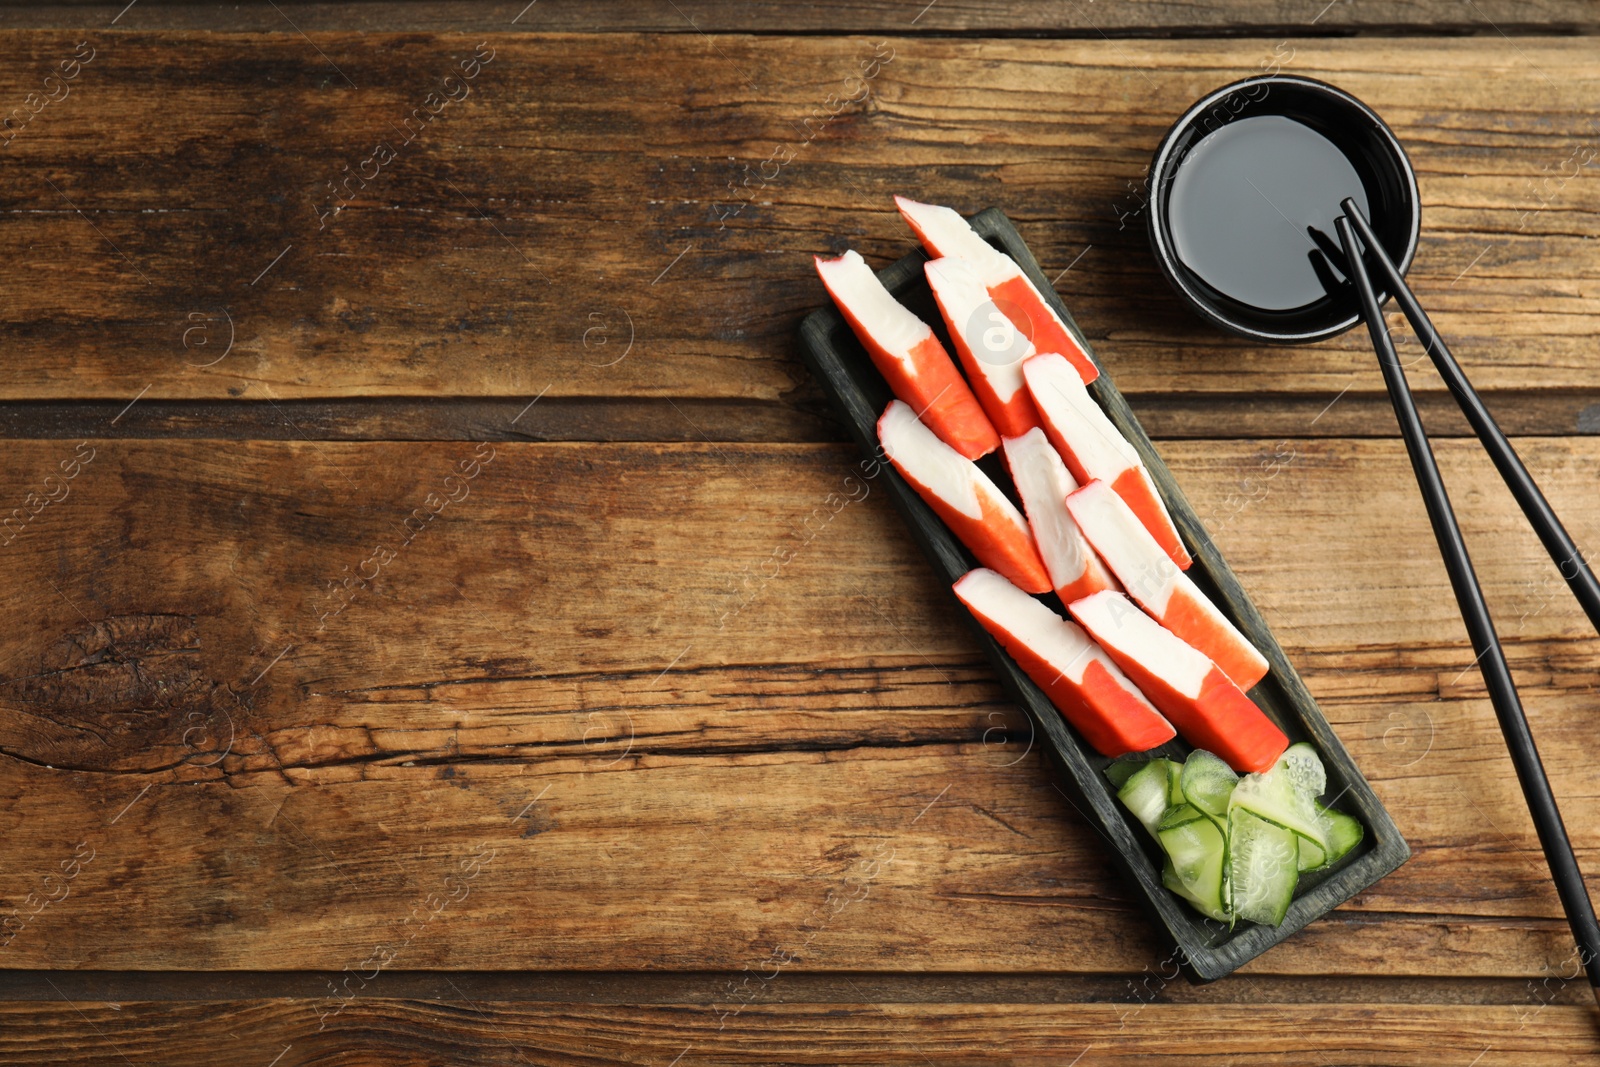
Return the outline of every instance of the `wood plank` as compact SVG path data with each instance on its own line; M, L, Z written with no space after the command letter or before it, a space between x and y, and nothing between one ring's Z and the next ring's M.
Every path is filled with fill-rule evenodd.
M381 945L405 968L739 970L782 948L805 970L1136 971L1161 953L1093 837L1052 782L882 494L853 476L849 449L830 445L531 445L44 441L9 446L3 485L36 485L76 454L79 472L7 547L0 583L12 621L0 646L0 750L13 758L0 806L11 828L0 895L29 916L0 958L11 968L351 968ZM1484 699L1398 443L1393 441L1171 442L1168 460L1418 853L1398 874L1254 964L1251 972L1542 976L1571 951ZM1460 440L1439 448L1583 863L1600 872L1600 821L1585 719L1600 651L1480 453ZM1593 440L1518 442L1581 544L1600 532ZM359 574L368 584L330 599L327 585Z
M1079 1062L1089 1067L1159 1061L1176 1065L1261 1064L1296 1062L1428 1067L1440 1063L1558 1067L1590 1063L1598 1050L1590 1005L1467 1007L1368 1005L1203 1006L1160 1004L964 1005L842 1004L752 1005L719 1026L719 1006L520 1004L491 1001L357 1001L320 1031L316 1013L304 1001L265 1000L176 1005L141 1003L11 1004L0 1006L0 1063L112 1065L159 1055L163 1064L274 1063L280 1067L336 1061L351 1066L444 1063L467 1065L718 1064L988 1064L1004 1048L1005 1062L1022 1066Z
M7 205L0 274L11 300L1 333L11 364L0 397L134 399L396 396L703 397L776 403L810 386L792 348L797 318L821 299L807 256L853 244L879 264L910 247L888 198L896 190L962 207L1005 205L1080 317L1124 391L1134 395L1294 395L1305 405L1382 392L1372 357L1360 335L1300 350L1250 348L1199 328L1159 283L1139 228L1139 177L1166 124L1200 91L1269 65L1338 82L1376 106L1408 143L1421 177L1427 232L1412 278L1483 389L1552 394L1593 389L1595 241L1600 188L1578 164L1596 132L1586 115L1598 75L1585 41L1440 40L1422 48L1391 41L1070 42L671 36L500 36L468 96L406 145L396 127L481 40L458 36L250 35L130 33L100 37L70 96L33 119L8 145L20 178ZM80 37L40 31L0 39L0 93L21 100ZM327 189L387 137L400 153L333 217ZM824 123L814 115L872 55L890 55L859 102ZM1228 433L1229 413L1191 432Z
M686 0L672 4L658 0L541 0L534 8L522 2L476 3L465 0L353 3L282 3L280 12L267 3L216 4L146 0L125 13L116 3L61 3L0 8L0 28L74 29L115 24L125 29L290 32L290 24L307 31L480 32L518 28L536 32L775 33L909 33L1055 36L1202 34L1290 27L1300 32L1468 34L1595 33L1600 26L1592 6L1572 0L1484 0L1466 8L1434 0L1395 5L1294 3L1287 0L1237 0L1204 6L1162 2L1117 5L1101 10L1067 0L1018 3L1013 0L892 0L869 5L843 0L793 5L768 1Z

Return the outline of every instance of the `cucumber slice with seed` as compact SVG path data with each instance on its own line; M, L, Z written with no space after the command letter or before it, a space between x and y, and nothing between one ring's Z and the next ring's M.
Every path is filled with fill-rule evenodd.
M1165 854L1162 884L1207 916L1227 923L1241 919L1275 926L1282 922L1297 887L1300 873L1327 868L1347 855L1363 838L1364 826L1350 815L1324 807L1316 798L1327 789L1325 768L1311 744L1293 744L1269 772L1238 777L1224 761L1204 750L1194 750L1182 764L1166 759L1116 761L1106 770L1122 802L1159 842Z
M1195 897L1178 877L1172 861L1169 857L1164 864L1162 874L1163 885L1171 891L1211 918L1224 922L1230 922L1230 917L1225 908L1214 911L1210 910L1209 905Z
M1229 815L1229 876L1232 914L1237 918L1274 926L1281 924L1291 901L1298 881L1298 850L1295 834L1281 825L1258 817L1247 808L1234 807Z
M1320 761L1309 745L1295 745L1290 750L1302 749L1291 758L1289 752L1268 772L1245 775L1231 793L1229 804L1230 815L1241 808L1260 818L1292 831L1313 842L1323 851L1327 850L1326 825L1319 816L1314 799L1322 789L1309 793L1302 790L1318 783L1325 789L1325 780Z
M1314 798L1326 791L1326 773L1320 758L1313 746L1306 742L1300 742L1289 747L1280 758L1276 769L1281 769L1288 777L1291 785L1298 793Z

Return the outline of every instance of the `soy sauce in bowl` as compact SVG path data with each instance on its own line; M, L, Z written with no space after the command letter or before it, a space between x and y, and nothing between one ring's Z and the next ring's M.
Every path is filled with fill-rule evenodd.
M1403 272L1410 264L1420 230L1420 211L1413 169L1394 135L1369 108L1342 90L1311 79L1280 75L1246 80L1218 90L1194 105L1169 131L1151 164L1150 238L1163 274L1191 308L1217 326L1258 340L1293 343L1321 340L1346 330L1360 321L1359 300L1345 276L1334 224L1342 199L1352 197L1372 222L1383 245Z
M1317 268L1330 262L1314 235L1333 240L1341 200L1352 196L1366 215L1369 204L1359 175L1339 147L1312 128L1285 115L1259 115L1232 122L1205 136L1192 148L1173 180L1168 208L1175 249L1181 262L1219 292L1257 308L1283 311L1310 305L1325 295L1324 273Z

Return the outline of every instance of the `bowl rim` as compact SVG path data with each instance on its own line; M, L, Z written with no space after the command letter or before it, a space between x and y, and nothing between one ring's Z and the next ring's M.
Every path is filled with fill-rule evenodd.
M1323 81L1299 75L1274 74L1253 76L1220 86L1193 103L1167 130L1153 155L1147 174L1148 205L1147 231L1160 272L1188 308L1214 326L1249 339L1276 344L1304 344L1328 339L1349 330L1363 320L1359 303L1353 300L1350 312L1333 324L1312 330L1282 331L1265 329L1254 322L1234 317L1217 307L1196 284L1193 271L1182 262L1167 236L1166 196L1175 175L1176 141L1205 114L1235 94L1259 85L1288 86L1322 95L1357 113L1377 131L1409 197L1410 213L1405 248L1396 262L1402 277L1409 269L1420 241L1421 213L1420 195L1415 169L1396 134L1371 107L1345 90ZM1393 294L1379 292L1380 305Z

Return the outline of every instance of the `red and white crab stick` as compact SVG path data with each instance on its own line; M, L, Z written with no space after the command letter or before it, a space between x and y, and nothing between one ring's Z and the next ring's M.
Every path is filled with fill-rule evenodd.
M1150 618L1121 593L1101 592L1071 604L1070 613L1192 745L1216 753L1238 772L1264 772L1273 766L1289 744L1286 736L1213 661Z
M903 401L891 401L878 421L877 430L882 450L892 464L984 566L992 568L1028 592L1041 593L1051 590L1050 579L1035 547L1025 518L978 467L935 436Z
M1071 725L1102 755L1116 757L1153 748L1175 737L1175 730L1108 655L1077 626L1021 590L994 571L980 568L972 570L954 584L953 590L983 627L1002 644L1022 669L1041 688Z
M990 295L1040 352L1060 352L1074 364L1086 384L1098 377L1100 371L1090 356L1080 347L1055 311L1013 259L984 240L959 213L948 207L926 204L895 196L897 207L931 257L958 257L975 263Z
M829 294L897 398L909 404L934 433L967 459L976 459L997 449L1001 440L968 385L930 327L891 295L858 253L852 250L833 260L814 257L817 271Z
M1121 434L1090 395L1068 361L1058 354L1044 353L1024 362L1023 377L1039 411L1046 433L1080 483L1103 480L1125 500L1158 543L1180 569L1187 569L1192 562L1167 510L1136 450Z
M992 300L976 267L968 259L940 258L925 263L925 275L977 399L1002 437L1018 436L1039 425L1039 414L1024 384L1021 369L1023 362L1037 352L1033 345Z
M1102 590L1120 588L1066 508L1066 497L1079 487L1042 430L1036 427L1021 436L1003 438L1004 458L1021 499L1036 545L1058 597L1065 604Z
M1066 507L1084 537L1109 567L1130 597L1172 633L1210 658L1241 690L1248 690L1268 674L1268 662L1254 646L1169 557L1122 498L1103 482L1094 480L1066 497ZM1010 456L1010 440L1005 441L1008 460Z

